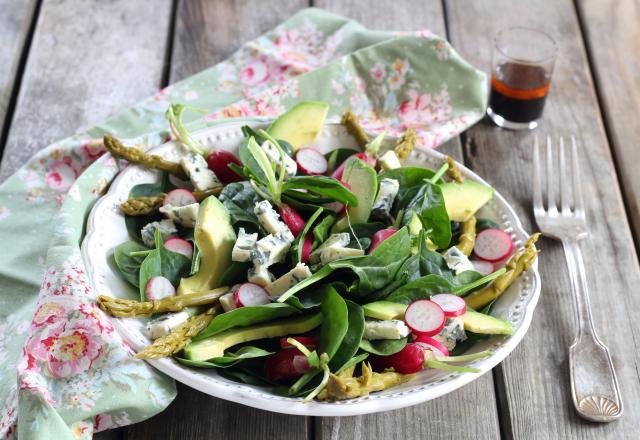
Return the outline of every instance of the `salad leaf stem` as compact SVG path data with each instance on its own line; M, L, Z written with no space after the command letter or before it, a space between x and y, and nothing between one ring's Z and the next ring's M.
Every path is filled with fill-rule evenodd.
M387 133L386 129L370 142L366 145L365 149L365 153L373 157L376 157Z
M350 360L344 364L341 368L337 370L335 374L339 375L346 370L352 367L365 360L369 355L369 353L361 353Z
M428 368L440 369L445 371L458 372L467 372L476 373L480 372L480 369L476 368L450 365L446 363L437 360L429 359L426 364Z
M488 357L494 354L494 352L487 350L480 352L466 355L454 356L436 356L435 358L437 361L446 363L451 362L466 362L484 358Z
M429 180L429 182L433 184L437 183L440 178L446 173L449 168L449 164L445 162L438 170Z
M182 117L184 111L187 107L181 104L173 104L175 105L170 105L165 114L169 124L170 129L175 139L179 141L183 145L190 151L195 154L198 154L204 156L208 154L208 149L200 142L193 137L186 129L183 124Z
M506 268L502 268L490 274L475 281L459 287L452 292L454 294L460 296L472 290L497 278L506 272Z
M278 181L270 161L266 154L252 136L247 145L248 149L267 179L267 188L271 197L264 197L267 198L272 198L275 204L279 206L281 203L281 186ZM252 179L252 185L256 191L263 197L264 192L257 189L257 186Z
M319 385L312 391L307 395L303 401L303 403L307 403L317 396L326 386L328 382L330 374L330 370L328 366L328 357L326 353L323 353L320 357L320 364L323 371L323 377Z
M130 258L131 257L145 256L154 251L153 249L146 249L148 250L134 251L127 254Z

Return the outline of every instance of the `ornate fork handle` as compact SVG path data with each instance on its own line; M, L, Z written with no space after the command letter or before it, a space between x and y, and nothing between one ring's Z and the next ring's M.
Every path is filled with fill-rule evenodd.
M594 421L603 422L613 421L621 416L623 412L623 406L617 379L611 357L608 348L599 340L593 324L586 277L586 273L578 238L573 236L562 239L570 277L573 295L575 302L578 332L574 341L570 348L570 371L572 396L575 408L584 418Z

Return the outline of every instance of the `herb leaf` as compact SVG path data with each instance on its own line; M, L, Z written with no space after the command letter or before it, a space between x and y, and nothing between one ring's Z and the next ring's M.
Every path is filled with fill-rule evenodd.
M119 271L125 280L134 286L139 288L139 274L141 265L146 256L130 256L128 253L148 250L145 246L133 241L127 241L117 246L114 250L114 260Z
M364 331L365 323L364 312L361 306L349 300L345 300L348 312L348 328L346 332L339 348L334 355L329 364L330 371L337 371L355 355L358 350Z
M407 337L401 339L387 340L379 340L371 341L362 339L358 347L369 353L378 355L383 356L388 356L396 353L400 351L404 348L407 343Z

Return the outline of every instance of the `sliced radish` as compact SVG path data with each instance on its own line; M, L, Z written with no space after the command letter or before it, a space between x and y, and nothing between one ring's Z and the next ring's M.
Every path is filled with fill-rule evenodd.
M176 207L186 206L197 202L197 201L193 193L189 190L180 188L181 189L175 189L171 191L166 194L163 200L163 207L168 205Z
M237 307L254 306L267 304L271 302L271 298L267 291L262 287L253 283L243 283L234 293L234 297Z
M472 264L477 272L484 276L486 276L494 272L494 264L491 263L487 261L481 260L470 260Z
M435 339L431 337L421 335L416 338L414 342L421 345L425 348L431 350L437 356L449 356L449 352L447 348L442 343Z
M304 174L311 175L315 175L324 174L328 168L328 163L324 156L316 150L312 148L301 148L296 154L296 160L298 167Z
M240 167L244 166L239 159L229 151L221 150L214 150L209 155L207 159L208 167L211 171L213 171L222 183L226 184L239 181L244 180L244 177L240 176L229 167L229 164L233 163Z
M265 371L267 378L274 382L285 381L290 381L312 370L305 355L296 349L285 349L278 352L274 355L268 358L265 363Z
M181 254L190 259L192 259L193 255L193 248L192 244L188 241L177 237L169 237L164 243L165 248L173 252Z
M397 228L390 227L385 229L378 231L374 233L371 240L371 244L368 250L369 254L373 252L383 241L390 237L397 232Z
M382 371L388 368L394 368L395 371L402 374L412 374L422 370L424 361L424 348L420 345L416 343L407 343L403 349L397 353L387 356L370 355L369 359L376 371Z
M305 221L295 209L288 205L283 203L278 208L279 213L283 221L289 228L292 234L296 237L300 234L306 225Z
M446 317L454 317L462 315L466 313L466 302L460 297L452 294L445 293L431 296L431 301L432 301L439 305L443 310Z
M362 153L357 153L349 157L343 161L340 165L331 175L331 177L341 180L344 172L344 169L349 158L355 157L361 160L367 164L373 167L376 163L376 159L368 154L361 152Z
M413 333L428 336L432 336L438 334L444 327L446 317L444 312L438 304L429 300L416 300L407 307L404 318L406 324L411 329Z
M346 211L346 207L347 206L342 203L338 202L330 202L332 203L327 203L322 205L324 208L332 211L339 215L341 215Z
M306 347L312 349L316 347L317 343L317 338L312 336L293 336L292 339L294 339ZM282 349L288 349L295 347L287 341L288 337L284 337L280 339L280 345Z
M302 244L301 261L302 263L309 264L310 256L312 249L313 240L313 236L311 232L309 232L305 237Z
M475 255L481 259L490 262L496 262L501 260L508 256L513 251L513 244L509 235L503 231L495 228L490 228L482 231L477 235L474 250Z
M176 291L174 287L168 279L164 277L160 276L156 276L148 279L145 289L145 293L147 301L152 301L159 300L163 298L171 297L176 295Z

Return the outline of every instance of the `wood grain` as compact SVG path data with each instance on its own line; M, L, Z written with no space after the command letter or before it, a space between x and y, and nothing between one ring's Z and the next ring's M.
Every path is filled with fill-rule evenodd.
M160 87L171 8L171 0L156 0L152 9L145 0L114 0L107 2L95 0L44 0L41 9L7 141L0 171L0 181L7 177L36 152L54 141L70 135L85 127L96 123L151 94Z
M580 13L584 36L586 41L610 142L615 156L630 221L635 233L636 241L640 240L640 175L637 171L637 166L640 162L640 150L637 143L640 138L640 120L637 116L640 112L640 60L635 49L640 41L640 3L628 0L613 1L579 0L576 5Z
M640 427L640 381L638 376L640 331L636 318L640 310L640 297L631 293L640 281L640 272L595 94L584 47L573 4L569 1L512 2L483 0L472 2L447 2L450 35L455 48L472 63L488 68L491 57L491 35L497 30L517 23L547 30L560 42L560 52L544 117L536 135L541 136L575 135L580 145L580 164L591 234L590 239L583 243L595 323L602 338L610 347L623 394L626 415L619 421L609 424L595 424L584 422L577 417L571 404L568 375L568 347L575 333L574 310L561 247L557 242L542 240L540 262L543 287L540 302L530 329L524 340L502 365L497 386L509 407L504 425L506 438L548 439L567 438L595 439L612 438L636 438ZM485 122L467 132L466 153L471 167L490 182L511 202L529 230L533 229L531 211L531 148L534 133L503 131Z

